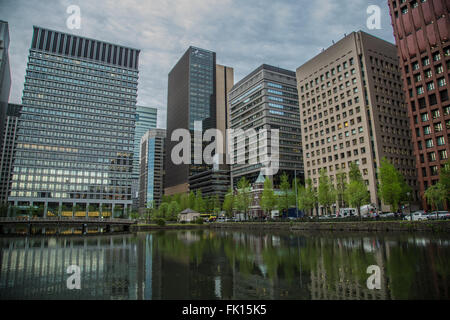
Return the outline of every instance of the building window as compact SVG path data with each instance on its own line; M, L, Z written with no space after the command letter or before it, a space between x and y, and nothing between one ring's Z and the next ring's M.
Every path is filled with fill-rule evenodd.
M436 123L435 125L434 123L434 128L435 132L441 132L443 130L442 125L442 123Z
M437 138L437 145L440 146L445 145L445 140L444 136L441 136Z
M423 86L418 86L420 87L416 87L416 91L418 95L423 94L424 93L424 89Z
M422 122L425 122L429 120L429 118L428 113L423 113L422 112L421 117Z
M440 160L447 160L448 158L447 150L440 150L439 152L439 156Z
M425 126L424 128L423 126L424 135L428 135L431 134L431 127L429 126Z
M441 58L440 53L438 52L434 54L433 55L433 61L439 61Z
M427 139L425 142L427 148L432 148L434 146L433 139Z
M438 170L438 166L432 166L430 167L431 175L434 176L435 176L439 174Z
M436 153L434 152L430 152L432 153L428 153L428 160L429 162L433 162L436 161Z

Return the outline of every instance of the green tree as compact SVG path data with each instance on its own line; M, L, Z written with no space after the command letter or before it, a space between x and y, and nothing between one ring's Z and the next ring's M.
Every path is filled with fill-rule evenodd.
M450 160L448 160L440 170L440 181L438 181L442 184L446 191L447 196L447 200L450 200Z
M318 190L318 200L321 205L326 208L326 212L328 215L330 206L335 203L336 199L336 191L333 185L330 181L325 170L321 169L323 170L320 170L319 185Z
M160 218L165 219L168 217L168 213L169 205L167 202L162 202L164 203L161 203L158 209L158 214L157 212L156 218Z
M235 206L235 199L234 194L232 189L230 188L228 192L225 196L223 204L223 210L225 210L226 214L227 217L231 218L233 215L233 209Z
M349 204L357 209L358 215L361 219L360 207L365 204L367 204L370 200L370 194L360 172L358 165L357 166L355 162L350 165L350 173L349 171L350 182L347 187L345 192L345 196Z
M212 213L214 210L214 201L213 197L207 197L205 200L205 204L207 214L208 213Z
M298 196L299 209L306 213L308 212L310 216L311 214L312 216L312 210L314 209L317 202L316 196L313 188L312 187L312 183L311 179L307 179L307 186L302 185L299 187Z
M195 197L195 201L194 210L200 213L205 213L206 211L206 204L202 196L202 194L201 190L197 190L196 193Z
M445 202L448 197L449 196L444 184L440 183L431 186L425 191L424 195L428 203L432 206L438 211L443 206Z
M379 194L381 199L388 205L390 205L391 209L395 212L397 211L401 203L408 200L408 191L410 194L411 189L406 183L401 173L384 157L381 161L381 164L379 170Z
M213 199L213 212L217 214L218 216L222 210L222 204L220 200L219 195L215 195Z
M179 203L177 201L173 200L172 200L167 209L167 217L166 215L167 220L174 221L176 221L178 217L178 214L181 212Z
M185 193L180 196L180 203L179 201L181 212L189 207L189 194Z
M346 206L346 199L345 192L348 186L346 173L339 171L336 175L336 191L337 201L340 208L345 208Z
M191 191L189 194L188 200L188 204L190 209L194 210L195 206L196 198L194 191Z
M280 179L280 188L281 194L278 198L278 207L279 211L284 213L288 210L292 203L292 199L291 192L292 194L291 185L289 179L286 173L283 173ZM295 199L294 202L295 204Z
M236 198L235 204L237 209L241 212L243 212L246 220L248 219L248 214L249 208L251 204L251 189L249 181L244 177L243 176L238 183L238 194Z
M147 205L145 217L147 221L152 220L154 217L157 211L156 204L155 200L151 200L153 201L149 201Z
M264 183L264 187L260 202L261 209L265 212L268 217L271 217L271 212L276 206L277 202L277 198L273 189L273 185L271 180L268 178L266 178Z

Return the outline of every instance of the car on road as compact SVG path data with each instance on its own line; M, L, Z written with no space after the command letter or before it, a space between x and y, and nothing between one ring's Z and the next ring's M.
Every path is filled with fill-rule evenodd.
M407 214L404 219L408 221L411 221L411 215L412 217L412 221L422 221L429 220L429 214L428 214L423 211L417 211L411 214L412 215Z
M443 220L450 219L450 212L444 211L434 211L429 214L429 219L432 220Z

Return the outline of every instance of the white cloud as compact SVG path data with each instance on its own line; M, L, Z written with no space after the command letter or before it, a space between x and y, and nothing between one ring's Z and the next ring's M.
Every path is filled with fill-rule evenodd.
M337 41L347 33L361 29L365 30L367 5L376 4L383 8L383 29L369 33L393 42L392 29L386 1L349 0L345 1L327 0L308 1L304 0L265 1L249 0L174 0L160 1L124 0L120 1L106 0L68 0L50 1L2 0L0 4L1 18L9 22L11 37L10 53L13 78L11 101L20 103L28 52L31 41L32 26L36 25L141 49L138 104L159 108L159 126L165 127L165 113L167 97L167 74L190 45L201 47L217 52L217 62L234 68L236 82L264 62L293 70L330 45L332 40ZM68 30L65 23L67 18L66 7L72 4L80 5L82 21L81 30Z

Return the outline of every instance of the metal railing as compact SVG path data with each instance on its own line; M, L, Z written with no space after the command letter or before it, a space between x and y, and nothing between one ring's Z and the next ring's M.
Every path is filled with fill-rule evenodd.
M138 222L134 219L130 219L108 218L94 218L78 217L80 218L74 217L48 217L44 218L42 217L31 217L26 216L22 217L4 217L0 218L0 223L11 223L18 222L16 223L31 222L43 223L52 222L50 223L59 222L84 223L102 223L106 224L110 223L115 224L134 224Z

